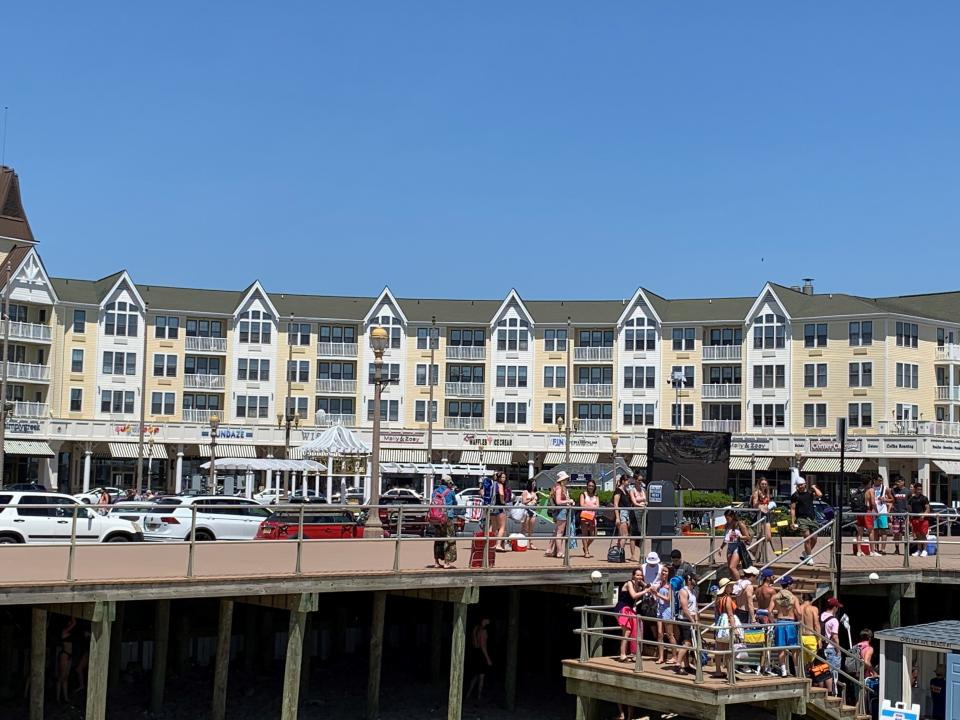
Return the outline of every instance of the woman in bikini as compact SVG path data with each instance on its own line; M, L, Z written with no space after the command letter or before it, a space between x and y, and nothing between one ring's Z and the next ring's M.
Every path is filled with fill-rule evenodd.
M597 525L596 515L599 508L599 497L596 493L596 484L592 479L587 482L585 492L580 495L579 502L583 509L580 513L580 532L583 544L583 557L588 558L594 557L590 554L589 549L596 535Z
M725 531L723 543L727 553L727 563L732 580L736 581L740 579L739 567L740 563L740 549L742 545L750 541L750 530L747 524L732 509L724 512L725 522Z
M533 539L536 523L536 514L535 509L539 500L535 481L531 479L523 491L521 497L521 503L525 509L525 514L524 519L521 524L521 533L528 538L528 549L532 551L536 549L533 543Z
M76 618L69 617L61 632L57 652L56 698L56 702L69 702L69 683L74 645L72 636L76 626Z
M641 631L640 622L635 608L648 589L644 581L642 568L634 569L631 579L621 587L618 598L618 603L614 611L618 613L617 622L623 629L623 637L620 644L620 653L618 658L619 662L629 662L637 652L637 644ZM628 643L630 652L628 656Z

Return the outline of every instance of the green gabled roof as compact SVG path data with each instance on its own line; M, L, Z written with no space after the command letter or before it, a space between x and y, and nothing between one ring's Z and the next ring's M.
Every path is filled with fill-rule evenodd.
M960 291L889 297L878 300L886 307L895 312L956 323L960 322Z
M839 315L856 315L869 314L888 311L876 300L842 293L820 294L814 294L810 295L776 283L770 283L789 315L795 319L807 317L819 317Z
M116 283L122 275L124 271L119 271L98 280L82 280L51 277L50 280L61 300L65 302L94 305L100 305L103 298Z
M642 290L649 300L657 314L663 323L680 323L684 322L703 323L729 322L736 324L742 324L751 306L756 301L755 297L680 299L669 300L647 289Z
M580 326L593 324L598 325L611 325L615 324L630 300L626 300L589 300L585 301L571 300L524 300L524 304L530 312L535 322L547 324L566 324L568 316L574 325Z

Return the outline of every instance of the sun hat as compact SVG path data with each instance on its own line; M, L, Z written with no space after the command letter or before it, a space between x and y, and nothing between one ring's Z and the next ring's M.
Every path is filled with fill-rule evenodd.
M646 557L646 564L651 565L657 565L661 563L659 555L655 552L650 552Z
M569 476L567 472L561 470L557 473L555 482L561 482L569 479Z

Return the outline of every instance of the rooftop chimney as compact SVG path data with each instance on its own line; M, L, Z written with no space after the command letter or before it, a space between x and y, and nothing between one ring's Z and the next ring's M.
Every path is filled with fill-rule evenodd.
M814 293L813 278L803 278L802 292L807 295L813 295Z

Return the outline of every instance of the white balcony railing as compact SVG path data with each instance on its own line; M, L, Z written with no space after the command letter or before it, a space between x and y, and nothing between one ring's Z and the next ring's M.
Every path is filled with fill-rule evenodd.
M196 374L184 374L184 388L189 389L225 390L225 375Z
M741 358L741 351L742 345L737 344L735 345L704 345L702 348L702 359L705 361L739 361Z
M185 348L188 351L205 352L226 353L226 338L216 337L186 336L185 341L186 341Z
M574 348L574 359L577 361L611 361L613 357L613 348L604 346L598 347L586 347L578 346Z
M573 394L575 398L612 398L612 384L573 384Z
M899 435L910 435L956 437L960 437L960 423L950 422L903 420L892 420L890 421L879 421L878 426L880 434Z
M7 369L8 379L12 379L28 381L45 382L49 382L49 366L45 365L24 363L8 362Z
M182 419L184 422L204 424L208 424L212 414L218 415L222 420L224 417L224 411L220 410L209 410L187 409L182 409Z
M51 341L51 327L47 325L22 322L10 321L10 338L22 340L47 343ZM0 323L0 337L2 337L3 327L3 323Z
M471 361L483 361L485 358L485 346L454 346L448 345L446 348L446 357L448 360Z
M480 383L447 382L445 385L445 395L450 396L476 398L482 398L484 394L485 383Z
M356 394L357 386L356 380L333 379L317 379L316 384L316 393L345 394Z
M722 384L704 384L701 389L703 399L739 399L741 396L741 384L735 384L726 383Z
M710 420L704 419L702 422L702 430L706 432L718 432L739 433L741 430L741 420Z
M939 401L960 402L960 387L938 386L936 388L936 399Z
M612 425L610 419L598 419L578 418L574 420L575 426L578 432L596 433L603 432L610 432Z
M330 427L336 425L341 425L351 427L356 425L356 414L332 414L319 411L315 417L315 422L318 427Z
M49 407L47 403L35 402L31 402L15 401L12 413L12 417L27 418L33 418L40 419L49 417Z
M947 344L937 347L936 361L953 361L960 362L960 345L956 344Z
M448 416L444 418L444 428L448 430L482 430L484 426L484 418L480 417L450 417Z
M317 353L318 357L355 358L358 353L358 343L318 342L317 349Z

